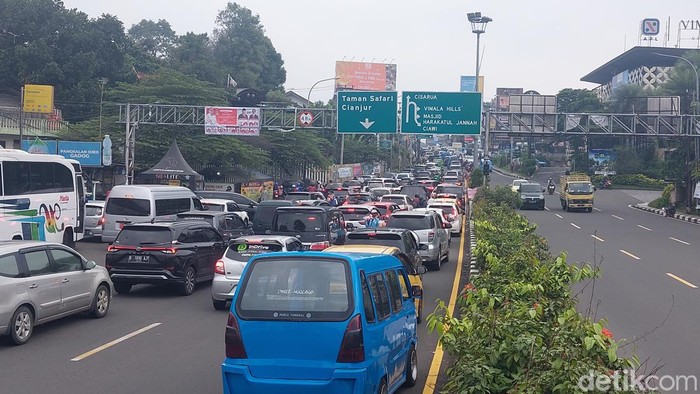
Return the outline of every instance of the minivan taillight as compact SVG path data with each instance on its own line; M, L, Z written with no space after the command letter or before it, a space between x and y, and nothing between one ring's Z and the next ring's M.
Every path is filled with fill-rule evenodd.
M247 356L243 343L238 322L233 313L229 312L225 334L225 345L226 357L240 359L247 358Z
M101 226L101 227L104 231L105 225L105 217L103 216L101 216L99 220L98 218L97 226Z
M430 232L429 230L428 237L428 241L431 242L434 240L435 232L431 230Z
M224 266L224 261L220 259L216 261L215 266L214 273L217 274L225 275Z
M353 363L363 362L365 359L364 342L363 337L361 316L359 314L352 317L346 328L336 362Z
M330 247L330 243L327 241L323 241L325 242L320 242L312 243L309 248L309 250L316 251L320 251L324 250L329 247Z

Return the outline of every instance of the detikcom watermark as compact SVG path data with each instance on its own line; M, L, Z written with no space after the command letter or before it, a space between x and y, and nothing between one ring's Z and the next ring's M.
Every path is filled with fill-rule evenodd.
M599 391L606 392L611 390L618 391L681 391L698 392L698 378L694 375L647 375L639 374L634 370L624 370L622 371L613 371L609 374L602 374L591 370L588 375L581 376L578 381L578 388L585 392Z

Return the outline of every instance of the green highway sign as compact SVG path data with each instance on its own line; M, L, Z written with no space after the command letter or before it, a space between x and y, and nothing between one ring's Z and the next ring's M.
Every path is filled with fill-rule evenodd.
M337 129L338 133L397 133L397 123L398 101L396 92L343 91L339 91L337 99Z
M481 131L482 101L481 93L469 92L403 92L401 122L401 133L410 134L469 134L478 135Z

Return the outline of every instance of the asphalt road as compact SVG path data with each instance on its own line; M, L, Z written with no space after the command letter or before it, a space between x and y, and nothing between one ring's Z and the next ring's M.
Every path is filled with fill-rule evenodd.
M40 392L65 393L218 393L222 392L220 365L224 357L224 334L227 312L214 310L211 303L209 284L199 286L193 295L186 297L177 296L174 291L149 285L136 285L128 295L115 294L109 313L105 318L97 320L81 316L71 317L36 327L30 342L24 346L12 347L6 338L0 339L0 393L29 393ZM424 319L435 309L437 299L448 301L452 290L461 238L452 237L450 263L443 263L441 271L430 271L424 277L425 306ZM419 383L412 389L402 389L400 393L421 393L424 387L437 342L437 334L427 334L425 320L419 327ZM104 266L106 243L80 241L76 248L86 257ZM79 361L70 361L87 352L140 330L143 331Z
M595 194L595 208L592 213L564 211L561 207L558 194L551 195L545 194L547 211L522 211L530 220L538 225L538 232L547 239L552 253L567 252L569 262L594 262L602 268L602 277L593 283L578 286L581 313L591 309L594 317L608 319L608 325L616 339L627 338L628 344L639 337L636 342L623 348L623 352L634 349L642 361L647 360L643 371L657 375L693 375L700 378L700 324L700 288L700 226L640 211L628 206L640 202L635 196L645 192L614 190L598 190ZM533 179L545 186L549 176L557 183L564 169L544 168ZM492 184L510 184L513 178L492 174ZM657 367L662 367L660 371L652 372Z

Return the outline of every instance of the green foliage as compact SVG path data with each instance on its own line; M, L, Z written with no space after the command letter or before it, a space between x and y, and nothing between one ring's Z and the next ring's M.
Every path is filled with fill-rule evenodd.
M696 109L691 104L694 100L693 93L696 89L696 74L689 64L684 61L679 59L669 73L669 80L661 86L658 93L660 95L681 96L681 111L685 114L692 114ZM700 55L697 51L689 50L681 56L690 61L695 67L700 69ZM700 108L697 108L699 114Z
M649 189L660 190L664 188L666 184L664 180L651 178L641 174L621 174L619 175L614 175L610 176L613 187L616 185L623 185ZM592 177L592 182L595 184L599 183L603 176L601 175L596 175Z
M675 188L673 184L669 184L663 189L662 196L652 201L648 204L650 207L660 209L666 207L670 205L671 198L671 194L672 194Z
M602 112L604 108L602 103L595 92L587 89L572 89L568 88L560 91L557 95L557 108L558 112L569 113L579 113Z
M644 104L640 98L648 97L650 93L641 86L636 84L626 84L615 89L612 94L610 100L607 104L607 111L611 113L622 114L640 112L640 105Z
M145 19L134 25L128 30L128 34L143 51L154 57L160 58L165 57L172 48L175 43L177 37L170 24L166 20L161 19L156 22Z
M498 154L493 158L493 162L497 167L504 168L508 168L510 163L509 160L508 156L505 154Z
M534 158L527 158L522 161L522 164L520 168L520 172L524 175L528 177L532 176L535 173L537 164L537 160Z
M475 201L486 200L494 206L503 206L509 209L518 209L522 206L522 201L517 193L513 192L510 186L497 186L487 188L485 187L479 188L475 196Z
M455 359L448 371L448 380L442 390L451 393L565 393L579 392L577 385L580 377L589 375L590 370L605 376L639 364L636 359L620 358L617 353L620 342L615 341L603 321L594 322L576 311L576 300L572 297L571 288L575 283L597 277L599 272L588 265L576 266L567 264L566 255L550 256L545 240L535 233L536 227L505 205L496 205L487 198L475 202L473 211L477 243L474 254L483 272L463 289L457 302L460 318L449 315L444 303L440 303L435 312L428 319L428 328L439 331L442 347Z
M478 168L475 168L472 172L470 177L469 180L469 187L472 188L480 187L484 185L484 175L482 170Z

